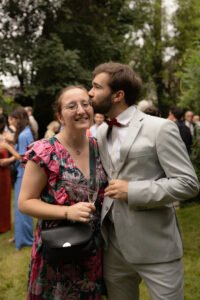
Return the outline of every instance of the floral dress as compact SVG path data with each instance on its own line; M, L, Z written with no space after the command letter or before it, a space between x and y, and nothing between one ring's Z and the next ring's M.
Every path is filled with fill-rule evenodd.
M40 233L41 231L42 222L40 219L37 225L34 242L32 250L27 300L39 300L43 299L54 300L99 300L104 292L104 285L102 275L102 241L100 233L100 218L101 210L104 194L104 189L107 183L106 175L101 164L96 140L90 137L90 145L94 146L96 158L96 177L100 184L97 199L95 204L96 208L94 221L96 251L95 255L91 256L80 263L61 263L55 266L50 265L45 259ZM48 182L41 195L41 199L46 202L57 205L64 205L69 206L81 201L88 201L88 191L87 193L88 180L76 166L72 158L68 152L56 138L57 137L53 137L48 140L44 139L33 143L28 149L24 157L24 164L29 160L33 161L44 169L48 177ZM60 221L45 221L46 226L55 226L55 223Z

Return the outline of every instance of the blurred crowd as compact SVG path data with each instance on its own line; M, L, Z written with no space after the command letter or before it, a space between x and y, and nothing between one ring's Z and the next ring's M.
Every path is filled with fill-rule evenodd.
M25 107L21 107L19 106L12 111L8 116L3 112L3 108L0 108L0 196L1 194L0 203L0 234L11 230L11 206L12 188L14 191L14 237L8 241L13 242L18 250L25 246L32 246L33 240L33 219L29 216L20 213L18 209L18 197L20 189L24 170L21 161L22 158L27 149L27 146L39 138L38 132L39 128L38 123L33 115L33 108L29 106ZM60 128L60 123L54 119L48 126L44 137L49 138L57 133Z
M33 221L31 217L24 215L19 212L17 202L23 174L23 168L20 163L28 145L39 138L38 131L39 127L37 122L33 115L33 108L29 106L27 107L19 107L15 109L7 116L4 113L2 108L0 106L0 192L1 196L0 201L0 234L11 230L11 191L14 190L14 236L9 242L15 242L16 249L19 249L25 246L31 246L33 242ZM169 109L167 118L177 124L183 141L190 156L191 156L194 143L199 149L200 145L200 116L191 110L184 111L181 107L174 106ZM149 101L143 100L138 103L138 108L145 113L153 116L162 117L158 108ZM86 135L96 137L98 128L105 120L104 115L98 113L94 115L94 122L88 130ZM60 123L56 120L52 120L47 126L44 138L48 139L57 133L62 129Z
M172 121L175 122L179 130L182 139L190 156L192 153L192 149L195 142L196 145L196 140L199 148L200 144L200 116L191 110L185 110L177 106L173 106L168 109L169 110L167 118ZM145 100L144 100L140 102L139 101L138 108L145 113L153 116L162 117L160 112L158 108L152 104L152 102Z

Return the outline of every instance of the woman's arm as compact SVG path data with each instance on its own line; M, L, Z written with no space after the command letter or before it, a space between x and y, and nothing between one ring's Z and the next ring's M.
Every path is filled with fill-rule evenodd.
M15 150L13 146L12 146L6 142L2 141L1 143L0 141L0 147L3 148L7 149L14 157L16 160L20 160L21 158L20 154ZM13 158L11 162L15 161L14 160Z
M23 213L39 218L44 219L68 219L76 221L87 222L90 220L90 215L95 209L93 204L85 202L80 202L71 206L63 206L50 204L46 203L41 200L40 196L47 183L48 179L43 169L35 163L29 160L26 165L25 170L23 177L20 194L19 195L18 204L19 210Z

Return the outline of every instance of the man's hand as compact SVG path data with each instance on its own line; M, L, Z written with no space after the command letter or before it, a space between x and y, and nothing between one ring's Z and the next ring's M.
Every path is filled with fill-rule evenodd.
M116 179L115 180L111 180L108 186L105 190L105 196L109 196L111 198L119 200L127 201L128 199L128 182L124 180Z

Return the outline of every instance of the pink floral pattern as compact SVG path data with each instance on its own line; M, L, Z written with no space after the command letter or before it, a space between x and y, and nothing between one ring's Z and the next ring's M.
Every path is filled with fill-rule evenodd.
M97 144L94 138L89 139L95 149L96 157L96 173L97 179L100 183L100 187L96 204L96 217L94 221L96 249L96 254L90 257L78 264L61 264L55 267L48 264L45 259L43 253L43 247L40 235L42 221L39 220L36 230L34 243L32 249L27 300L40 300L44 299L53 300L100 300L105 291L102 275L102 241L100 233L100 216L104 193L104 189L107 183L106 176L100 161ZM82 173L76 166L71 156L54 136L48 140L43 139L32 144L29 148L24 157L24 164L30 159L42 167L45 171L48 177L48 182L40 198L46 202L57 205L71 205L80 201L88 201L87 196L87 180ZM55 226L58 221L45 221L45 226Z

